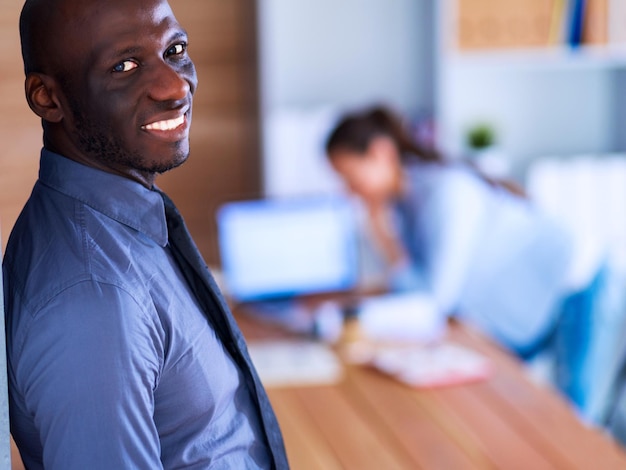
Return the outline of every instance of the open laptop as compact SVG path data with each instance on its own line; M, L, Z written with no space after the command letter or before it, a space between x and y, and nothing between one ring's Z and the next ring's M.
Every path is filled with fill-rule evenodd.
M227 295L234 303L263 302L290 299L306 295L329 292L345 291L355 286L358 280L358 262L355 221L350 200L340 196L327 197L306 197L283 199L267 199L225 203L217 212L217 221L223 280Z
M294 332L313 334L318 337L336 339L345 315L358 311L362 328L370 337L386 340L403 339L430 341L441 336L445 328L445 316L439 314L433 300L424 292L393 293L369 296L356 300L347 295L348 302L324 302L322 308L313 312L299 300L312 294L346 292L356 287L360 275L357 241L357 226L354 208L351 201L342 196L320 198L270 199L227 203L217 213L219 242L225 291L233 304L253 306L248 311L260 319L283 326Z

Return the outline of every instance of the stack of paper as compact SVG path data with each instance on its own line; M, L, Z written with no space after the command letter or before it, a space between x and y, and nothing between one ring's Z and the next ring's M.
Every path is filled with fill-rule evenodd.
M248 347L252 360L263 383L266 387L316 385L331 384L340 380L342 376L342 367L337 357L329 347L321 343L302 340L294 340L292 341L275 341L253 342L249 343Z
M390 341L405 341L430 342L440 339L446 331L447 317L438 310L432 297L424 293L416 292L414 293L395 293L371 297L363 300L359 306L358 313L359 324L365 338L373 340Z
M399 348L390 348L382 349L375 353L371 361L372 365L383 372L388 374L400 381L414 387L427 388L455 385L487 379L491 375L492 369L489 361L483 356L471 350L453 343L440 343L431 347Z

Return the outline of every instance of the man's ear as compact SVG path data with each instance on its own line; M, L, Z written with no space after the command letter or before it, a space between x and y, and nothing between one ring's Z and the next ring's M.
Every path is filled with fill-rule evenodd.
M61 121L63 117L63 112L57 92L58 88L54 79L48 75L37 73L29 73L25 80L25 91L28 104L32 111L44 120L50 122L57 123Z

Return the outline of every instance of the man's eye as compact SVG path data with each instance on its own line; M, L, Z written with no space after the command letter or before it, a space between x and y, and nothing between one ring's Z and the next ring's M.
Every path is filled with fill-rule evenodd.
M126 60L116 65L113 69L114 72L122 73L123 72L128 72L134 69L138 66L137 63L131 60Z
M186 43L180 43L174 45L167 50L166 55L169 56L174 55L178 55L182 54L186 51L187 45Z

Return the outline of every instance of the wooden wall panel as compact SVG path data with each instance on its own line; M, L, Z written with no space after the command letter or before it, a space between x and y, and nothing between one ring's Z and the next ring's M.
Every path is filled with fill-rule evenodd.
M190 33L190 52L198 70L199 85L194 101L194 113L191 137L191 157L185 165L157 179L157 184L173 198L181 210L200 249L210 265L218 262L214 214L215 209L224 201L258 196L260 192L260 147L259 138L255 0L171 0L171 4L180 22ZM2 105L0 116L0 134L3 150L0 154L0 213L4 248L10 230L36 179L41 141L41 128L38 120L27 107L23 94L23 74L19 47L18 20L22 0L0 0L0 39L4 47L4 57L0 64L0 101Z
M24 76L19 44L18 19L22 4L21 0L0 0L0 42L3 46L3 59L0 63L0 141L2 148L0 152L0 218L3 248L6 244L11 229L28 196L37 177L39 155L42 139L40 122L30 110L25 101L23 87Z

